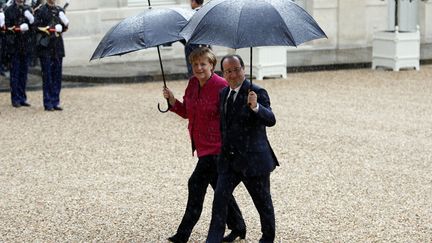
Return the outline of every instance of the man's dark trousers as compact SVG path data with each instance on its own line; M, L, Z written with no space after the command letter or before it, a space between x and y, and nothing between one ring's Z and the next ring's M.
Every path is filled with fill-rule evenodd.
M62 75L62 58L50 57L41 57L40 59L42 71L43 87L43 98L44 108L49 109L59 106Z
M212 214L218 214L220 217L212 217L207 242L212 243L218 243L222 242L223 236L225 229L225 223L227 212L229 199L237 185L242 181L245 186L252 199L254 204L257 209L260 216L261 230L263 234L261 240L265 242L273 242L275 237L275 217L270 190L270 173L260 176L246 177L241 174L231 170L230 172L219 175L217 188L215 192L215 199L213 203Z
M30 55L25 54L15 53L12 57L11 61L10 76L11 98L12 104L21 104L27 101L26 91L25 93L26 88L28 69L30 59Z

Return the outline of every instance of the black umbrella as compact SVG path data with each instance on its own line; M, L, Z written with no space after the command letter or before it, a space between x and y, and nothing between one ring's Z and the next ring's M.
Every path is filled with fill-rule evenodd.
M290 0L212 0L203 6L190 20L180 33L189 43L216 45L228 47L235 49L247 47L250 47L250 77L252 82L252 47L263 46L295 46L308 41L320 38L326 37L326 35L313 18L302 8Z
M160 45L184 39L179 34L180 30L186 25L188 20L191 18L195 11L179 8L150 8L137 15L126 18L111 28L105 35L94 52L90 60L111 56L120 55L135 51L152 47L157 47L160 65L165 89L167 87L163 67L159 46ZM170 107L169 103L167 98L168 109L163 111L158 107L159 111L166 112Z

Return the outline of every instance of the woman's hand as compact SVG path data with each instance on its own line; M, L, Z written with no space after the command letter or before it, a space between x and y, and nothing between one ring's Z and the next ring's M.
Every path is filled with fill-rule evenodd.
M168 101L172 107L175 104L176 100L171 90L167 88L163 88L163 95L165 99L168 99Z

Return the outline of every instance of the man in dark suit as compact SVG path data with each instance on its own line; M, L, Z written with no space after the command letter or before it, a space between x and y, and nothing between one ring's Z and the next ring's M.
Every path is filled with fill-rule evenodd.
M218 164L219 177L213 203L211 223L207 239L208 243L231 242L238 238L244 239L246 232L239 232L233 231L226 237L222 239L225 229L225 223L227 215L227 206L230 196L238 184L242 181L251 196L260 216L262 236L259 242L273 242L275 237L275 216L270 191L270 173L279 165L276 157L269 143L266 132L266 127L275 126L276 120L270 106L270 100L266 90L245 79L244 64L241 57L237 55L227 55L221 61L221 67L225 78L230 85L220 92L220 100L222 143L222 150Z

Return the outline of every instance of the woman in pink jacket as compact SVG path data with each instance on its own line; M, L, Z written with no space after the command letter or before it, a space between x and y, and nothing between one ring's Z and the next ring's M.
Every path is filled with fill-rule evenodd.
M187 242L191 233L201 214L206 191L209 184L216 189L217 179L217 158L221 148L220 118L219 109L219 91L228 85L228 82L213 72L216 64L216 57L212 51L208 47L203 47L194 50L189 57L191 63L194 76L190 79L183 98L183 102L176 99L171 91L167 88L163 90L163 95L169 102L171 106L170 110L189 121L188 128L191 140L192 148L192 153L196 150L198 158L197 164L188 182L188 200L185 212L176 234L167 239L172 242ZM231 194L231 200L228 212L228 218L227 223L228 227L235 232L245 232L245 224L240 211L234 199Z

